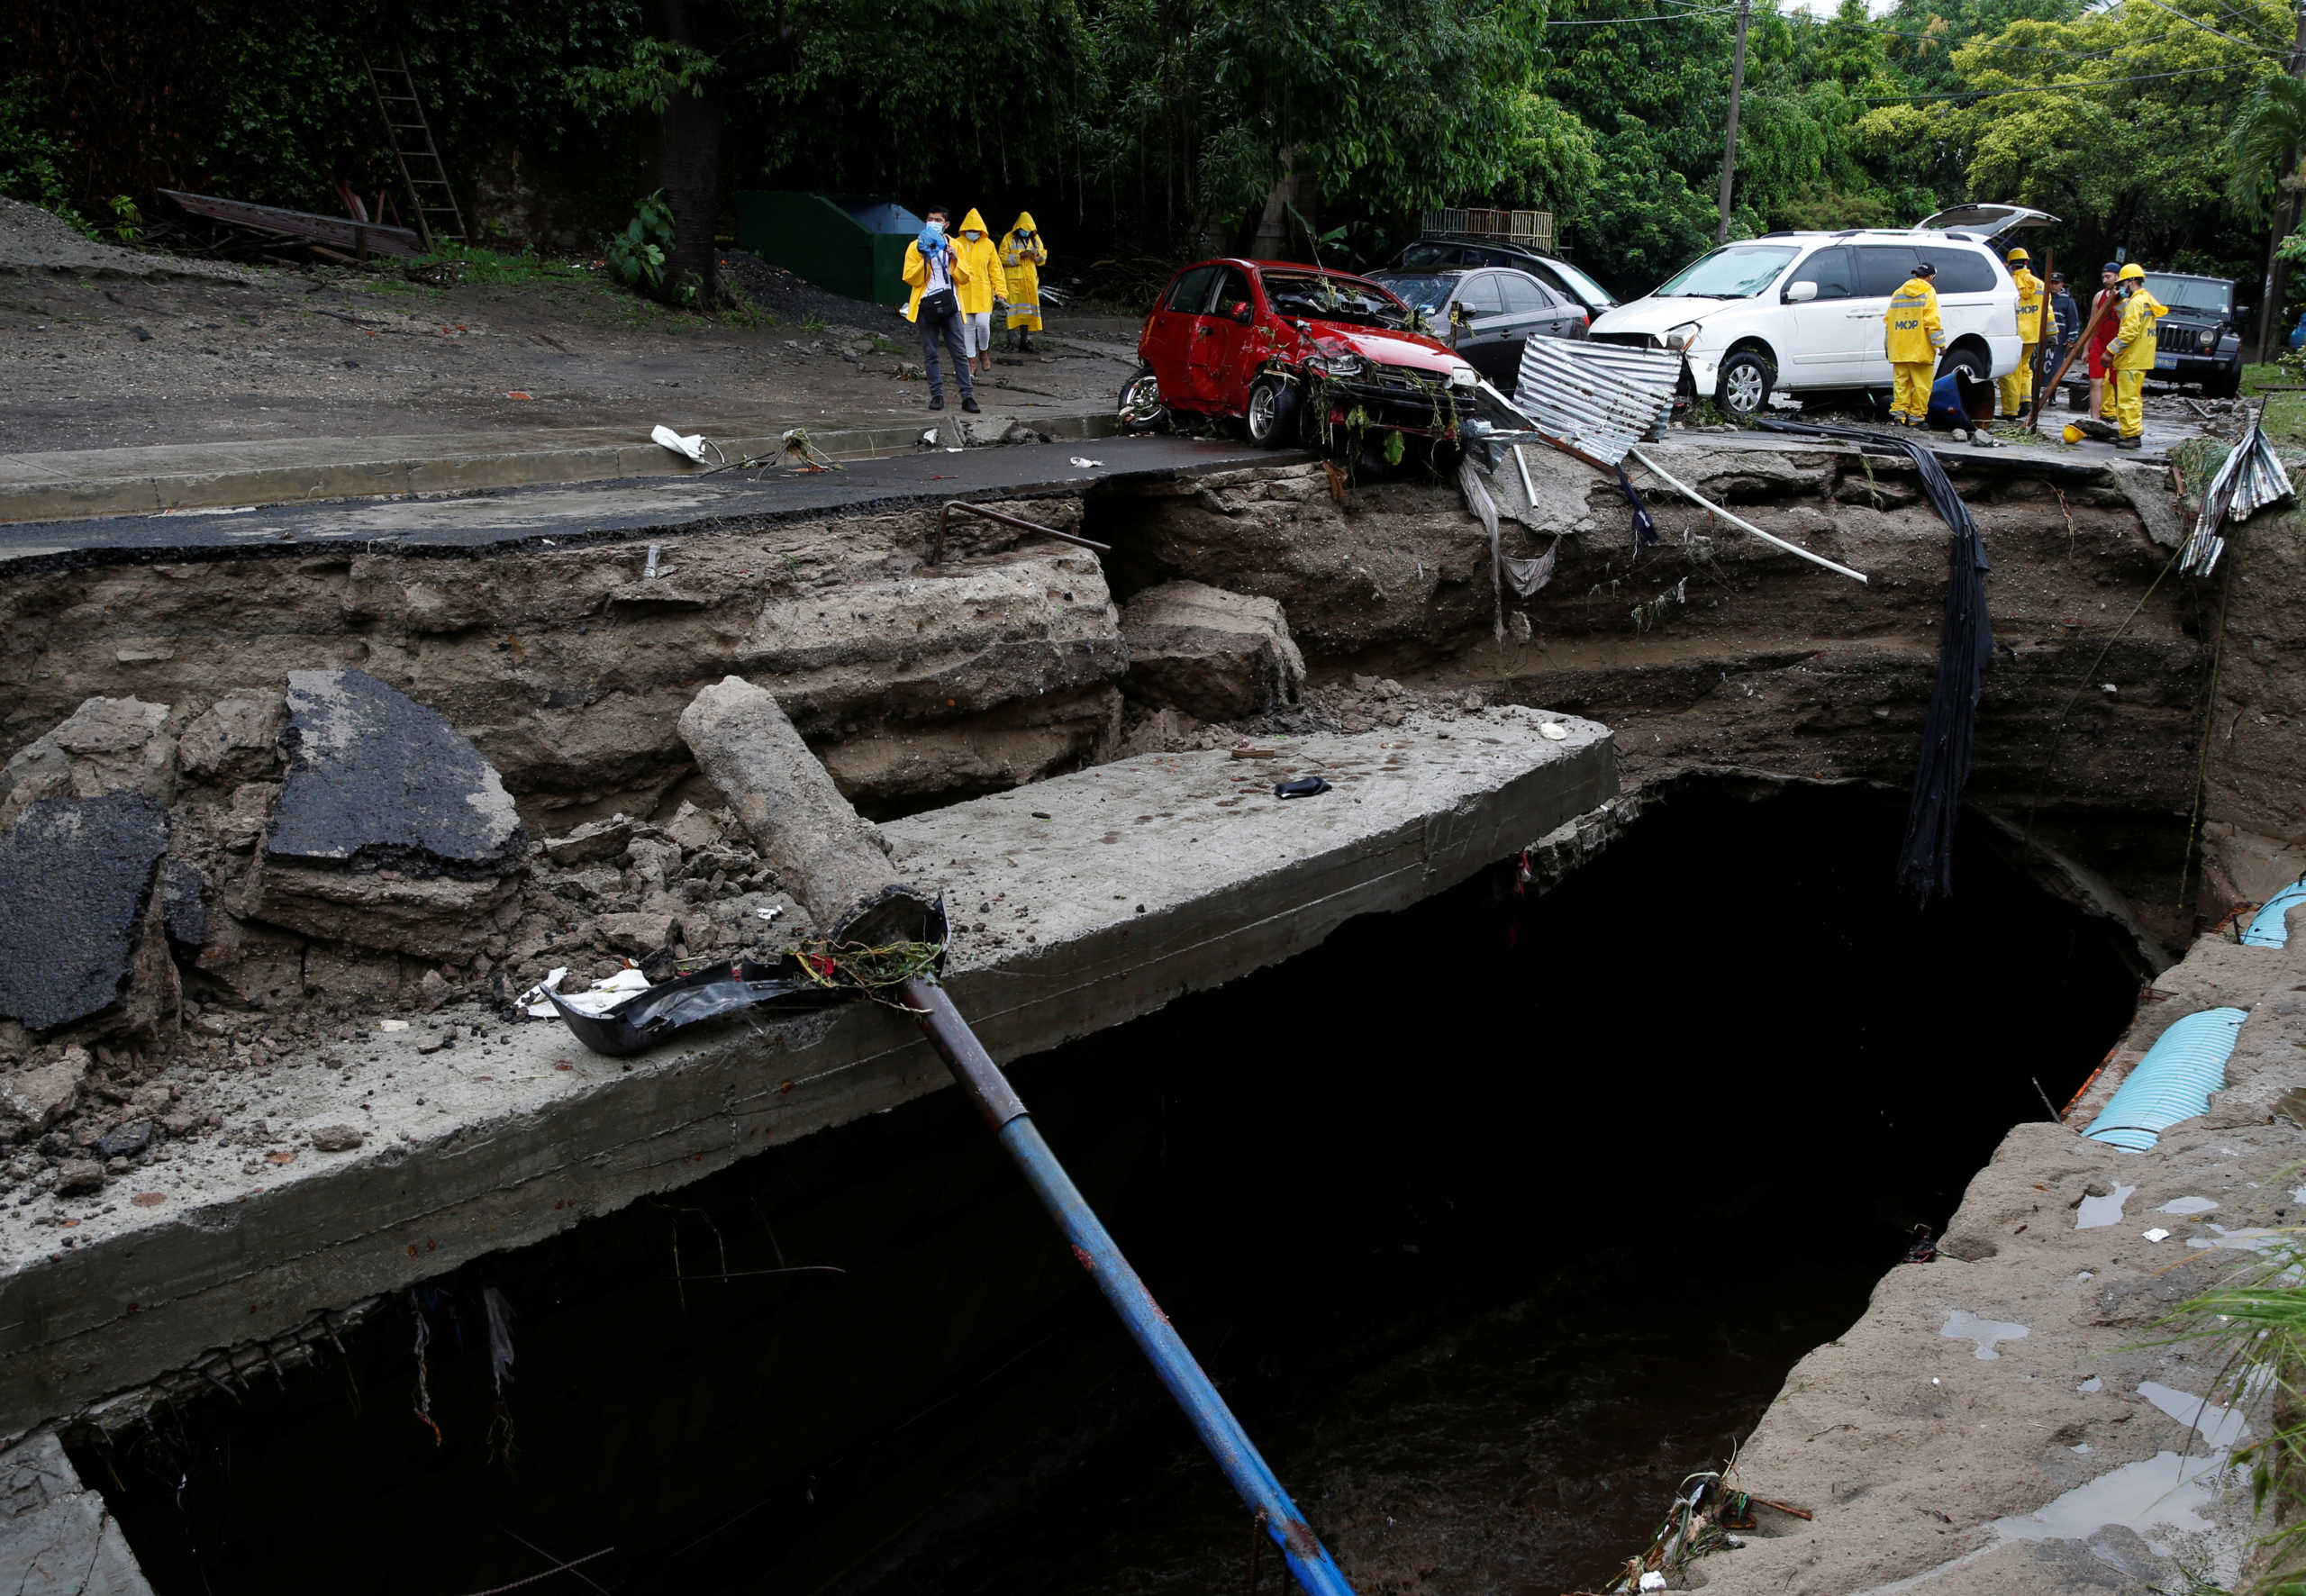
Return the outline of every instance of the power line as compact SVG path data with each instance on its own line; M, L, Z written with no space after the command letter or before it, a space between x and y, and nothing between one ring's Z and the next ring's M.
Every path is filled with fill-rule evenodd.
M1730 14L1740 9L1735 5L1721 5L1637 17L1548 20L1543 25L1548 27L1568 26L1599 26L1646 23L1666 20L1679 21L1693 16Z
M1852 103L1866 104L1908 103L1950 99L2000 97L2010 95L2065 91L2118 84L2249 70L2247 63L2084 80L2075 82L2029 85L2011 88L1990 90L1951 90L1914 95L1852 97Z
M2084 51L2016 44L1993 45L1976 38L1956 41L1943 35L1914 32L1842 21L1837 18L1820 18L1805 15L1799 19L1813 26L1848 29L1913 41L1946 44L1949 50L1977 47L2077 59L2103 59L2114 55L2112 50ZM1797 20L1793 14L1778 14L1783 21Z

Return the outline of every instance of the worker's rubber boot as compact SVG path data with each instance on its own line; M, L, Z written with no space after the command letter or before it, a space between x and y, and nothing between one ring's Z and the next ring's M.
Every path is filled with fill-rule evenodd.
M1018 338L1016 346L1019 352L1023 353L1035 353L1028 333L1021 331Z
M2117 437L2114 442L2114 447L2119 449L2127 450L2138 450L2142 449L2142 436L2129 437Z

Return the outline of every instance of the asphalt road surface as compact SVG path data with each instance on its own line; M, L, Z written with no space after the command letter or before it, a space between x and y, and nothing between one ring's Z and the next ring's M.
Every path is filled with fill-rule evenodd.
M978 500L1075 492L1102 482L1157 479L1300 458L1235 443L1164 436L972 449L852 462L824 473L743 472L516 488L437 499L395 497L0 526L0 567L11 570L269 557L320 546L479 550L514 545L544 546L833 515L870 513L948 499Z

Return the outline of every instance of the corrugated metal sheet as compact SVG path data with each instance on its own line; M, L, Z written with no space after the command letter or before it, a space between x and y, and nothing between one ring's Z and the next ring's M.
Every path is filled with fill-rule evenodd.
M2238 1008L2223 1007L2197 1011L2175 1020L2153 1045L2082 1135L2126 1150L2143 1153L2155 1146L2162 1130L2206 1112L2211 1093L2225 1086L2225 1066L2248 1011Z
M1587 456L1613 466L1667 413L1684 363L1678 351L1638 349L1588 340L1533 337L1525 343L1514 403L1537 430Z
M2223 550L2222 525L2248 520L2258 510L2291 496L2293 490L2286 473L2254 417L2249 433L2228 456L2203 493L2202 511L2179 562L2182 575L2210 576Z
M2280 948L2286 947L2289 939L2287 915L2292 909L2306 903L2306 878L2280 890L2265 902L2241 938L2243 943L2249 946Z

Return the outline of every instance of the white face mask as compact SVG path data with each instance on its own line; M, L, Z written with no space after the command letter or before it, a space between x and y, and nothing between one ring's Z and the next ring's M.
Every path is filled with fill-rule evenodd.
M981 239L984 235L981 231L972 231L966 232L963 236L972 240Z

